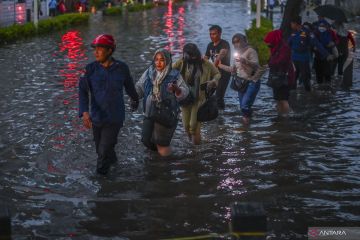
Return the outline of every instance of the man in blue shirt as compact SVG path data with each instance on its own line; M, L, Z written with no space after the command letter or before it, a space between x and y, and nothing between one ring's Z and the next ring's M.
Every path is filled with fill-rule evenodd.
M48 3L49 7L49 16L55 17L56 13L57 1L55 0L50 0L49 5Z
M123 125L125 117L125 108L123 92L124 88L131 99L131 106L132 110L136 110L139 102L133 81L128 66L123 62L114 59L112 55L116 47L114 39L111 35L102 34L95 38L91 45L95 50L95 61L87 65L85 73L79 80L79 117L82 117L84 126L89 129L92 127L96 149L98 155L97 166L97 173L106 175L111 165L117 161L116 154L114 148L117 142L117 137L120 129ZM91 107L89 115L89 98Z
M292 51L292 59L296 69L296 82L299 77L299 81L303 83L306 91L311 91L310 77L311 77L310 63L311 51L311 43L310 34L308 30L302 26L302 21L300 16L295 16L291 21L291 27L293 31L289 39L289 45Z

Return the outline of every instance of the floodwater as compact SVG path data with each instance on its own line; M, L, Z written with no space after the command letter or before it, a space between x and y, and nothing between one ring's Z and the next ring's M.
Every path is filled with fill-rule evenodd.
M353 87L349 90L341 89L336 78L330 88L319 88L315 84L313 93L305 93L301 88L293 92L290 101L293 110L290 119L277 118L270 89L263 83L254 106L254 115L250 126L245 128L240 122L240 113L235 91L228 89L226 97L227 109L218 119L203 126L203 143L199 146L191 146L179 124L172 144L175 154L168 158L160 158L157 154L147 151L140 142L142 115L140 110L135 113L128 112L125 124L120 133L116 150L120 160L106 178L95 175L96 156L91 133L83 128L77 116L77 80L84 66L93 59L89 44L96 35L105 32L113 34L119 44L114 56L129 63L134 79L138 79L149 64L153 53L160 47L169 48L174 54L174 59L178 58L183 45L188 42L196 42L203 53L209 40L208 28L211 23L223 26L223 37L229 41L234 33L244 31L252 18L247 1L197 0L178 5L171 5L144 12L127 14L120 17L102 17L100 13L91 18L91 24L14 44L0 48L0 80L2 91L0 99L0 201L8 205L12 213L13 239L158 239L168 237L193 236L212 232L227 233L230 214L230 204L235 201L252 201L263 202L267 212L270 239L306 239L307 226L359 226L360 218L360 105L359 58L356 53ZM350 25L360 31L358 22Z

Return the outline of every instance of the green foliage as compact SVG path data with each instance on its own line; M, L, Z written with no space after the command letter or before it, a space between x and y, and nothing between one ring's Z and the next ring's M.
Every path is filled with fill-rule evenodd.
M251 46L253 46L258 52L259 57L259 61L261 65L267 64L268 60L270 56L270 52L269 49L263 40L266 34L274 29L271 21L263 17L261 19L261 24L260 28L256 28L256 19L253 20L250 29L245 30L246 35Z
M117 7L113 7L104 9L103 14L109 16L117 15L121 15L122 13L122 7L118 6Z
M90 7L95 6L96 9L99 9L105 5L105 0L90 0Z
M128 4L124 7L130 12L135 12L142 11L154 8L156 6L152 3L148 3L144 5L140 3L137 3L133 4ZM107 8L103 10L103 14L109 16L121 15L122 13L122 9L124 9L120 6L116 6L116 7Z
M128 4L127 8L129 12L134 12L146 10L154 8L156 6L152 3L147 3L144 5L140 3L135 3L137 4L129 5Z
M14 25L8 27L0 28L0 45L13 42L20 39L27 38L33 36L37 34L43 34L48 33L55 30L60 30L68 27L74 25L76 25L87 22L89 18L89 14L83 13L84 14L73 13L71 14L66 14L57 16L53 18L44 19L39 21L37 30L33 23L27 23L23 25L14 24Z
M257 6L255 2L251 1L251 12L256 12L257 10Z
M12 42L17 39L30 37L36 34L36 29L34 24L32 23L27 23L23 25L15 24L13 25L8 27L0 28L0 45L7 43Z

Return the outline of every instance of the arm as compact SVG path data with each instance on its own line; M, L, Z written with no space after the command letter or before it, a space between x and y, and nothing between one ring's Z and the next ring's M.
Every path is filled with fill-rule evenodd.
M227 72L228 72L232 73L233 71L233 66L230 66L224 65L220 63L218 66L219 68Z
M225 49L221 49L218 55L216 60L219 60L220 61L225 58L227 54L229 51L230 50L223 48Z
M85 73L84 75L80 77L79 82L79 92L78 90L79 96L79 118L82 118L84 113L86 112L87 114L89 111L89 92L90 90L87 77Z
M204 58L204 59L209 60L210 56L210 46L211 42L207 47L206 52Z
M90 89L88 81L88 65L87 67L84 76L80 77L79 82L79 117L83 119L83 125L88 129L92 128L92 123L91 118L89 112L89 95Z
M177 70L180 71L181 71L182 65L183 65L183 61L184 60L181 59L177 60L174 64L173 62L172 68Z
M177 87L177 91L175 91L175 95L178 101L185 99L188 95L189 93L189 89L187 85L181 75L180 73L179 76L176 82Z
M253 49L250 49L250 51L247 57L248 58L241 58L240 61L243 65L244 64L253 69L256 69L259 65L259 61L257 52Z
M208 82L212 82L210 83L216 86L215 87L217 86L219 81L221 77L221 75L219 71L213 64L209 64L210 66L210 76L211 80Z
M146 78L147 73L148 75L148 70L146 70L142 75L138 81L136 83L135 88L139 98L140 99L144 97L144 86Z
M356 43L352 33L350 32L348 32L347 39L348 37L348 41L349 39L354 49L356 48Z
M318 40L315 36L312 35L311 38L311 42L310 40L311 45L320 55L322 59L326 59L330 54L328 52Z
M130 96L133 101L138 101L139 99L139 97L135 88L135 87L132 76L131 75L128 67L126 65L125 67L125 75L126 73L124 84L126 93Z
M269 65L270 67L275 66L288 65L291 61L291 50L288 46L284 46L284 43L281 47L279 54L276 57L270 58Z

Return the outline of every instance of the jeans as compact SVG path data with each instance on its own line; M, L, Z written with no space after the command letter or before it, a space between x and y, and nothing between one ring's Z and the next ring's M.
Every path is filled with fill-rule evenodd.
M257 82L251 81L250 82L245 92L238 92L239 101L241 110L244 117L250 117L252 113L252 109L251 108L256 98L257 94L259 91L261 83L259 79Z

